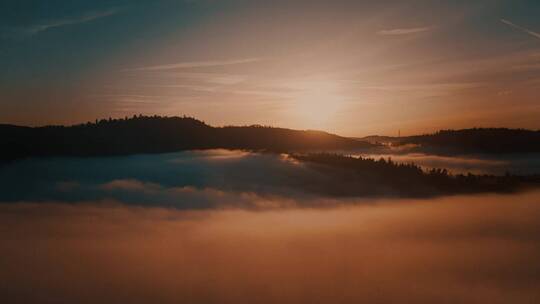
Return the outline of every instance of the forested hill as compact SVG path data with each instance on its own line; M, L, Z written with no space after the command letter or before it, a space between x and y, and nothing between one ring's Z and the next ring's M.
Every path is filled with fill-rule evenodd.
M463 174L453 175L445 169L433 169L425 170L414 164L395 163L390 158L386 159L382 158L378 160L367 158L325 153L309 153L307 154L291 154L290 157L315 166L311 167L324 173L323 176L332 176L332 181L317 185L302 185L312 191L334 196L386 196L409 197L426 197L444 195L467 194L489 192L509 193L529 189L537 189L540 185L540 174L521 176L507 174L503 176Z
M540 131L536 131L520 129L492 128L473 128L475 129L451 130L443 130L433 134L405 137L398 141L402 144L418 144L424 149L434 149L439 151L473 153L492 153L496 154L509 153L540 153Z
M406 149L410 152L423 152L433 154L449 154L474 153L497 154L520 153L540 153L540 131L520 129L496 128L470 128L472 129L450 130L443 130L430 134L400 137L380 136L369 136L357 139L376 144L384 144L396 147L410 145L415 145Z
M2 160L39 156L98 156L125 155L141 153L160 153L194 149L212 149L217 148L259 150L265 150L281 152L303 150L324 150L365 148L372 147L373 144L318 131L305 131L257 126L235 127L213 127L193 118L185 117L134 116L133 118L100 120L95 122L71 126L24 127L9 125L0 125L0 133L1 143L0 156Z

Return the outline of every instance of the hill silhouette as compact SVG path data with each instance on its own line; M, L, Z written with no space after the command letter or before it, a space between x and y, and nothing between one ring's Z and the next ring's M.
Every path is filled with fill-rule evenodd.
M313 192L333 196L387 196L410 197L426 197L442 195L467 194L489 192L509 193L529 188L534 188L540 186L540 175L519 176L507 174L502 176L488 175L461 174L453 175L445 169L435 169L425 170L414 164L395 163L390 159L374 159L327 153L310 153L306 154L294 154L290 156L299 161L310 164L327 176L332 176L332 183L302 185Z
M25 127L10 125L0 125L0 136L3 140L0 155L1 160L9 160L27 157L52 156L101 156L124 155L143 153L161 153L197 149L214 149L218 148L231 149L262 150L278 152L310 150L330 150L368 148L373 147L373 144L318 131L304 131L260 126L212 127L199 120L189 117L176 117L142 116L138 115L131 118L99 120L94 122L70 126Z
M484 153L489 154L530 153L540 153L540 131L527 130L523 129L493 128L470 128L472 129L452 130L442 130L432 134L419 135L413 136L399 137L370 136L358 139L374 143L388 143L394 146L402 146L410 144L415 145L414 151L438 154Z

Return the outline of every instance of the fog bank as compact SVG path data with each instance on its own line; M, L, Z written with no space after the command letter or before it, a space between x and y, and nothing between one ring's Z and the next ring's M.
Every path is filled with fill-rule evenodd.
M5 303L343 303L538 303L540 278L540 191L509 196L493 195L451 197L428 200L377 200L358 205L319 209L286 209L270 211L229 210L183 211L171 209L132 207L110 203L84 203L75 205L31 202L0 205L0 270L0 293Z

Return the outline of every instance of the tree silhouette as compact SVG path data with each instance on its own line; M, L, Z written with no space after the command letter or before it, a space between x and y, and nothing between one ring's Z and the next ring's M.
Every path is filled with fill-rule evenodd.
M0 135L4 140L0 155L1 160L38 156L92 156L125 155L140 153L156 153L171 152L192 149L210 149L215 148L261 150L280 152L295 150L320 149L320 150L362 148L375 146L368 143L318 131L303 131L259 126L227 127L212 127L192 117L168 117L135 115L129 119L115 119L109 118L72 126L49 126L36 128L0 125Z

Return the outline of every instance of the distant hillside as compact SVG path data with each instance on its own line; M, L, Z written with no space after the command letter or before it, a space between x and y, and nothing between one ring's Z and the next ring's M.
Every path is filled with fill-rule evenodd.
M406 145L411 145L415 147L408 147L406 151L413 152L422 152L434 154L447 154L474 153L497 154L520 153L540 153L540 131L527 130L523 129L491 128L471 128L473 129L451 130L442 130L432 134L400 137L382 136L375 135L358 138L358 140L369 142L375 144L389 144L395 147L403 147Z
M382 144L395 143L400 141L402 139L398 137L385 136L373 135L372 136L368 136L359 138L356 138L359 140L368 142L376 144Z
M475 129L452 130L443 130L433 134L404 137L399 140L399 144L418 144L423 151L446 153L491 153L495 154L512 153L540 153L540 131L536 131L520 129L492 128L473 128Z
M159 153L195 149L211 149L215 148L261 150L265 150L281 152L303 150L326 150L351 149L372 147L372 144L319 131L305 131L257 126L239 127L213 127L193 118L181 117L137 116L129 119L112 119L71 126L24 127L9 125L0 125L0 136L2 143L0 159L5 160L36 156L97 156L126 155L140 153Z
M331 183L301 185L311 191L332 196L388 196L411 197L425 197L441 195L466 194L488 192L494 192L509 193L525 189L536 188L540 187L540 175L516 176L508 174L504 176L463 174L452 175L445 169L438 169L424 170L415 164L400 164L384 158L377 160L366 158L359 158L337 154L319 153L310 153L306 154L293 154L289 156L312 166L324 175L333 177Z

